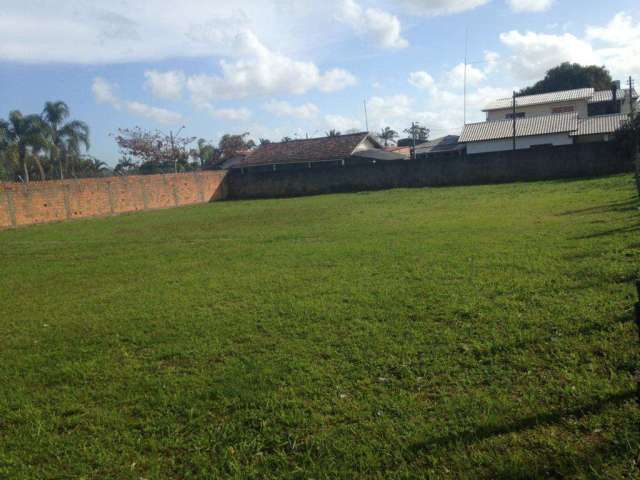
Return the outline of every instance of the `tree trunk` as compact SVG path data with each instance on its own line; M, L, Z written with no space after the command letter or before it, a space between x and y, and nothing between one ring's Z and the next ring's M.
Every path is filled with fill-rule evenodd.
M27 184L30 182L29 173L27 164L26 149L24 146L20 145L18 147L18 156L19 160L22 164L24 169L25 179L24 179Z
M43 182L44 181L46 180L46 176L41 162L38 156L36 155L34 155L34 159L38 168L40 174L40 178Z

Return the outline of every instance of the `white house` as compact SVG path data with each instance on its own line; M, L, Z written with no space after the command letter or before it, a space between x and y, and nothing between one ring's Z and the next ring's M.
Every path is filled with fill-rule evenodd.
M514 129L515 124L515 149L523 149L546 145L555 146L594 141L608 141L628 117L638 97L636 91L622 90L616 85L610 90L596 91L592 88L586 88L517 97L515 107L515 123L513 117L513 98L498 99L492 102L483 110L487 115L487 121L465 125L459 142L465 144L469 154L509 150L513 149Z

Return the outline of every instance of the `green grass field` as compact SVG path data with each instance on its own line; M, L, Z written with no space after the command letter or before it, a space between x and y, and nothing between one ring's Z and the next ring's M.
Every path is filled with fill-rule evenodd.
M107 218L53 224L0 232L0 479L377 478L638 478L640 474L640 409L635 403L634 373L640 358L632 307L636 299L633 284L640 257L639 212L630 175L597 179L454 188L396 190L277 200L225 202Z

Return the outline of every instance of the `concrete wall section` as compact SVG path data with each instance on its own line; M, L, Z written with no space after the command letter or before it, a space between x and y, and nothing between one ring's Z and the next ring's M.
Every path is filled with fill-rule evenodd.
M587 144L525 150L486 153L466 156L409 161L379 162L375 164L269 172L257 172L234 170L229 172L226 183L229 199L282 197L391 188L479 184L595 176L633 171L633 163L620 157L613 143L593 143Z
M183 174L116 177L58 181L32 182L28 185L24 184L6 183L0 184L0 228L50 222L76 218L107 215L151 209L165 208L211 201L224 195L224 185L225 172L196 172Z

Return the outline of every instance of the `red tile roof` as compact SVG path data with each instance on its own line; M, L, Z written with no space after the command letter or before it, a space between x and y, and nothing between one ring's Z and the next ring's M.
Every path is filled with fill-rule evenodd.
M314 162L343 159L350 157L358 145L369 136L367 132L348 134L332 137L325 137L290 141L279 143L272 143L261 145L243 159L234 164L236 168L240 167L270 164L299 163Z

